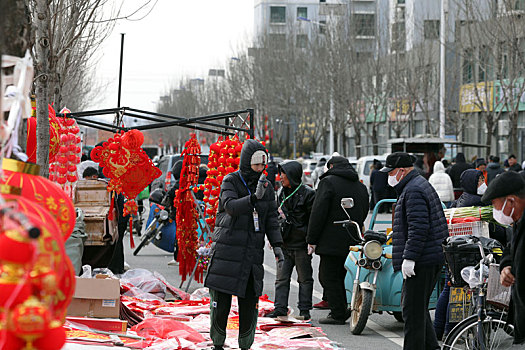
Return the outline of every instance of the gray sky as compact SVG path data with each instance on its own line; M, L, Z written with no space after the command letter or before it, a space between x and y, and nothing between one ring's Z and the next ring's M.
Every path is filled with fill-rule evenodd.
M253 0L158 0L150 15L139 21L120 21L109 38L101 48L101 57L96 69L96 79L107 86L99 102L87 108L93 109L117 107L117 99L120 44L120 33L125 33L123 75L121 105L153 111L160 95L164 94L170 86L178 86L181 77L205 78L209 68L224 68L239 46L247 47L253 31L254 5ZM137 7L144 0L126 0L124 10ZM139 18L146 14L146 10L134 17Z

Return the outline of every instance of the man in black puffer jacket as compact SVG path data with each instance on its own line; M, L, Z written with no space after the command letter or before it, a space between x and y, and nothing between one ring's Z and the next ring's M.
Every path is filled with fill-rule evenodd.
M456 156L456 161L454 165L453 164L448 173L451 178L453 184L456 200L462 193L461 189L460 178L462 173L466 170L472 167L466 163L464 154L460 152Z
M268 156L263 145L251 138L244 142L240 159L240 170L226 176L222 183L211 251L211 259L204 285L210 289L210 333L215 349L222 350L226 337L226 327L231 304L232 295L237 296L239 308L239 346L243 349L249 349L253 343L258 314L258 297L262 294L263 282L264 241L266 236L271 244L279 266L285 260L281 248L282 240L277 219L278 215L274 190L262 173L268 161Z
M346 298L346 292L344 284L346 273L344 265L350 246L358 242L358 233L353 225L350 229L353 237L340 225L336 225L333 221L340 221L348 219L340 205L341 199L349 197L354 198L354 207L348 211L352 219L362 227L368 213L369 199L366 186L359 182L358 175L345 157L334 156L327 163L329 170L320 177L320 181L318 186L308 227L307 242L311 252L315 251L321 258L319 269L319 279L322 286L331 311L328 317L320 319L318 323L343 325L350 315Z
M291 276L295 265L298 277L299 289L299 298L298 302L299 314L307 320L311 318L309 311L312 307L313 281L312 256L308 254L306 239L308 224L315 196L315 191L301 182L303 173L301 164L296 161L286 161L279 164L278 168L283 187L279 190L277 204L279 209L283 242L283 248L285 259L281 268L277 270L277 276L275 284L275 310L266 317L274 317L287 315Z
M393 226L393 267L395 271L402 271L404 281L402 289L402 310L404 323L404 349L440 349L438 344L428 309L429 299L435 285L444 262L444 258L441 243L448 235L448 228L439 196L427 180L414 171L413 165L415 158L407 153L397 152L387 156L386 165L381 171L389 173L388 183L394 188L398 194Z

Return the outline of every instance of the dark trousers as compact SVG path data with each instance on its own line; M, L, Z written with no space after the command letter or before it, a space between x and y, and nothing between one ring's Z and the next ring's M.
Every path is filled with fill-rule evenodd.
M429 300L441 270L441 266L419 266L416 262L415 271L415 276L406 279L403 284L401 300L404 323L404 350L432 350L439 349L439 346L428 309Z
M319 275L319 279L324 291L324 295L326 295L331 312L331 314L334 319L341 320L346 318L346 312L348 304L346 297L346 292L344 284L344 280L346 275L346 271L344 265L347 256L340 256L320 255Z
M253 276L250 276L248 284L245 298L237 297L238 301L239 315L239 335L238 342L241 349L249 349L253 343L257 323L258 313L258 299L253 290ZM226 331L228 316L230 311L232 295L214 290L210 289L210 335L214 346L223 346L226 338Z
M312 256L307 254L307 249L300 249L296 250L283 250L285 258L281 268L277 270L277 276L275 284L275 310L287 312L291 278L294 267L296 268L299 286L299 296L298 307L300 311L307 311L312 309L313 277L313 271L311 263Z

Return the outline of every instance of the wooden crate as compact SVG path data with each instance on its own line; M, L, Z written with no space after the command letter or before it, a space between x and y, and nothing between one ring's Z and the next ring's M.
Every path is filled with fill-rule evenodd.
M84 212L85 231L88 237L84 244L87 246L101 246L113 244L118 235L117 220L117 213L114 208L114 220L109 220L108 215L109 211L109 207L103 206L94 206L84 207L76 206Z
M74 196L74 202L75 206L80 206L84 207L93 206L105 206L110 207L111 195L106 189L107 187L107 182L100 180L79 180L77 183Z

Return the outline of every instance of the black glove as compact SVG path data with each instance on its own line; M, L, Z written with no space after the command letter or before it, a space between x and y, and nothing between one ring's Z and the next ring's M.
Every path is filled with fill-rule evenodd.
M282 264L284 263L284 254L281 247L274 247L273 249L275 257L277 264L277 266L279 270L282 268Z
M264 173L262 173L258 181L258 182L255 193L256 198L259 200L263 198L268 185L268 181L266 181L266 177Z

